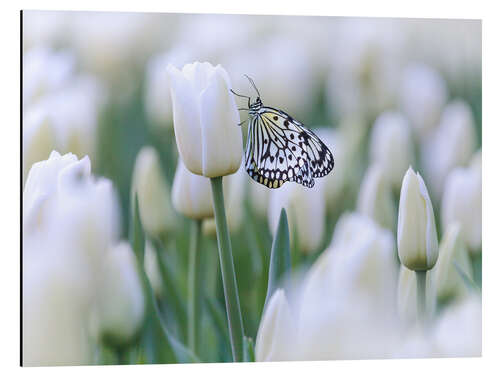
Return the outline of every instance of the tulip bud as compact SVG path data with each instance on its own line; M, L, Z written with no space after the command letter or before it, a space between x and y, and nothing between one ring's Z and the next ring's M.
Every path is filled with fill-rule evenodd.
M399 206L397 235L398 253L401 263L413 271L425 271L430 269L435 265L438 255L438 243L433 209L431 200L424 182L421 176L415 173L410 166L404 177L402 185Z
M404 70L400 92L400 105L403 111L408 117L417 134L421 137L427 136L430 132L438 123L442 108L446 102L448 94L445 81L437 71L431 67L423 64L412 64Z
M174 208L179 212L185 216L194 219L201 219L213 217L212 193L209 179L203 176L196 175L190 172L185 166L181 158L179 158L172 189L172 200Z
M324 185L323 181L319 180L313 188L307 188L301 185L293 183L287 183L279 189L273 190L271 194L268 213L268 221L271 232L274 233L277 227L280 213L282 208L286 209L291 237L292 242L296 232L299 247L302 252L309 253L317 250L322 241L325 228L326 212L325 201L323 193Z
M103 275L98 292L96 310L98 330L102 340L111 345L117 347L125 345L133 338L142 322L145 308L145 302L140 279L138 273L136 258L129 244L125 242L121 242L109 251L103 265Z
M456 296L464 296L467 291L467 286L462 279L456 267L460 267L460 272L464 272L468 277L472 279L472 267L465 247L463 242L460 223L454 222L446 231L440 245L438 261L431 272L431 277L433 281L433 285L436 289L438 298L442 300L446 300Z
M382 168L378 165L372 165L366 172L360 188L357 205L357 210L362 213L370 217L382 227L390 229L394 228L395 222L395 208L390 189L384 176Z
M446 178L453 168L460 166L465 166L469 161L477 145L473 115L469 105L462 101L457 100L447 105L443 113L439 126L422 146L422 166L425 173L429 178L429 186L432 194L437 198L441 196Z
M400 113L394 112L383 112L376 120L373 126L370 145L370 155L372 162L376 162L381 166L384 175L390 185L399 189L405 172L413 160L413 145L411 137L411 129L406 119Z
M255 350L256 361L285 361L290 359L290 351L288 345L292 342L294 337L293 332L295 325L293 322L292 313L283 289L278 289L273 294L266 306L263 314L261 320L257 334Z
M207 177L216 177L231 174L237 171L240 166L242 157L242 138L241 131L237 125L239 121L239 116L233 95L230 91L231 85L226 71L219 65L215 67L208 63L195 62L184 66L181 72L170 64L167 69L171 83L171 90L175 133L178 150L188 170L193 173Z
M137 193L141 221L146 231L154 235L158 235L163 232L172 229L175 225L175 218L171 204L169 187L166 183L160 164L159 157L156 150L150 146L144 146L137 155L133 175L132 203L134 200L134 193Z
M480 168L468 167L470 168L455 168L449 175L446 180L441 206L441 216L443 228L448 229L456 222L460 223L464 239L469 250L473 252L481 250L482 238L482 173Z

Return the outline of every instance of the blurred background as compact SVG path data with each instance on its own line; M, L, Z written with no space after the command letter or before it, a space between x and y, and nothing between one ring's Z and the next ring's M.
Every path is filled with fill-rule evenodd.
M148 194L164 194L152 204L151 215L140 213L148 239L145 266L166 325L181 344L186 342L186 314L189 220L175 212L169 199L178 158L173 128L170 91L166 68L169 63L179 67L197 60L222 65L229 73L234 90L245 95L255 95L244 74L253 77L265 105L280 108L315 131L333 151L336 167L310 191L288 184L274 192L253 182L243 170L227 178L228 217L246 335L256 340L266 295L271 244L281 207L286 207L291 228L293 269L306 272L314 265L339 236L346 242L345 226L370 239L373 224L385 233L392 252L391 267L395 280L385 281L399 321L414 320L401 304L402 276L396 250L397 210L402 179L410 165L421 174L431 194L440 245L451 222L459 220L461 243L459 258L466 281L455 275L443 293L436 296L436 317L445 317L462 302L467 307L449 321L436 323L437 337L430 348L400 328L394 335L410 342L387 354L360 349L357 355L331 350L319 355L303 352L290 359L393 357L445 355L480 355L481 347L447 349L455 328L479 316L479 333L473 324L472 333L481 335L480 310L471 310L467 282L481 286L481 176L475 185L465 174L481 170L481 22L472 20L387 19L318 17L23 11L23 141L23 186L34 163L48 159L52 151L75 154L78 159L87 156L93 176L112 182L108 199L116 201L102 226L112 226L103 247L127 247L119 242L129 236L131 197L142 179L152 186ZM23 288L24 357L28 364L94 364L170 362L152 354L159 343L141 330L144 312L141 290L128 249L107 264L97 252L94 261L116 269L121 284L99 277L89 292L79 278L80 262L52 265L43 254L74 222L56 221L57 231L42 239L27 226L29 190L24 185ZM231 361L213 221L206 220L203 225L205 303L202 317L203 343L199 358L207 362ZM107 289L110 296L123 295L109 311L102 305L106 297L94 295L95 289ZM344 344L355 348L359 334L346 331ZM367 259L367 275L380 270ZM74 318L63 320L69 330L54 323L68 314ZM71 252L72 242L61 242L61 251ZM357 214L370 219L370 224L360 224ZM75 286L63 291L54 286L61 284ZM308 314L310 322L323 318ZM248 126L242 125L244 140ZM350 241L345 247L357 247Z

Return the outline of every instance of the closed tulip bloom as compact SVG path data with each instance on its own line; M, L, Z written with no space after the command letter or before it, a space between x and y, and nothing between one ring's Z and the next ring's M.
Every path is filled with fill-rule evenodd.
M385 179L382 168L377 164L370 166L366 172L360 188L357 205L357 210L362 213L370 217L381 226L389 229L393 229L395 224L395 206L391 194L390 187Z
M472 280L472 266L470 262L462 236L460 223L454 222L446 231L440 245L439 256L437 263L431 272L431 277L437 292L437 297L442 300L446 300L455 297L463 297L467 292L467 286L462 279L459 272L463 272Z
M172 189L172 200L174 208L180 213L187 217L194 219L202 219L214 217L210 182L206 177L194 174L186 168L181 158L179 158Z
M397 112L385 112L378 116L373 126L370 144L370 157L372 162L376 162L381 166L383 173L389 184L395 188L399 189L405 172L413 160L414 153L410 125L404 116Z
M271 232L274 233L277 227L280 213L282 208L285 208L287 213L291 239L293 241L295 233L297 238L299 249L305 253L310 253L317 250L322 240L325 228L326 212L326 206L323 192L324 186L324 181L319 180L313 188L307 188L301 185L293 183L288 183L279 189L273 190L271 194L268 212L268 221Z
M132 203L134 200L134 193L137 193L141 221L146 231L151 234L158 235L171 229L175 226L175 217L172 207L170 197L170 190L161 169L159 157L157 152L152 146L144 146L137 155L133 175Z
M473 166L468 168L455 168L449 175L446 181L441 206L441 217L443 228L448 228L455 222L460 223L463 236L468 249L472 252L477 252L481 249L482 241L482 170L474 163Z
M439 125L428 139L423 143L421 155L422 163L422 167L428 177L429 186L432 194L437 198L440 198L443 190L444 184L448 175L455 167L466 166L472 156L477 144L475 126L471 108L468 104L460 100L456 100L446 106Z
M213 67L209 62L202 63L197 62L183 66L181 71L170 64L167 69L171 85L171 90L174 124L177 146L181 157L188 170L193 173L207 177L216 177L231 174L237 171L240 166L242 157L242 135L239 126L239 116L233 95L230 91L231 86L227 72L220 65Z
M438 255L438 243L433 209L431 200L424 182L421 176L415 173L410 166L404 177L401 190L399 206L397 234L398 253L400 261L408 268L414 271L425 271L430 269L435 265Z
M142 322L145 308L145 302L136 259L130 245L126 242L122 242L113 247L106 255L103 267L103 277L100 281L95 314L100 338L110 345L117 347L126 345L135 335Z
M294 359L291 355L289 345L295 339L294 334L295 327L290 307L283 289L279 289L275 291L265 307L261 320L257 334L255 350L256 361L284 361Z
M429 135L433 128L438 124L442 109L446 102L448 95L446 84L442 76L433 68L427 65L418 63L415 63L410 65L404 70L400 90L400 105L403 111L408 117L417 135L423 137Z

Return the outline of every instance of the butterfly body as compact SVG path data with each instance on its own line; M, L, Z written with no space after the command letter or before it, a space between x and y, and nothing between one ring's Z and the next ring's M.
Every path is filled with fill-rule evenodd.
M326 176L333 168L334 164L333 155L326 145L310 130L283 111L263 105L259 97L252 103L248 102L249 120L248 136L245 157L245 167L250 177L269 188L278 188L288 181L298 183L310 188L314 187L314 178Z

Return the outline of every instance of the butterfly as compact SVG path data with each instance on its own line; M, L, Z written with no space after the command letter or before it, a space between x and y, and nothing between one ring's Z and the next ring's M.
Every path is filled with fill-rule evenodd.
M315 183L314 178L322 177L328 174L334 168L334 161L333 154L323 142L312 131L283 111L272 107L264 106L260 98L260 94L254 82L250 77L245 75L257 93L257 99L251 103L251 97L238 94L231 90L234 95L248 99L248 108L240 108L240 110L247 110L249 114L249 120L248 135L245 156L245 168L250 177L259 183L273 189L281 187L285 182L290 181L312 188Z

